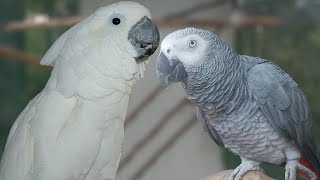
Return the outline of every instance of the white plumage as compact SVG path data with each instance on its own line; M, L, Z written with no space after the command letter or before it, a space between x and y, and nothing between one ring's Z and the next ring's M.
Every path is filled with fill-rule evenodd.
M145 63L136 63L135 58L138 53L128 39L128 33L132 27L144 17L150 17L149 11L138 3L128 2L122 2L100 8L93 14L67 31L55 42L42 59L41 64L55 66L45 88L30 102L17 119L10 132L0 166L0 180L115 180L116 172L120 158L121 146L124 134L123 125L129 100L129 96L132 87L142 75ZM112 24L112 17L121 19L121 24L117 25Z

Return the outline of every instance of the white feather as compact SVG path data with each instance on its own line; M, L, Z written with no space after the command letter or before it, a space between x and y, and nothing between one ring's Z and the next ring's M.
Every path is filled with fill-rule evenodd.
M51 76L46 86L27 106L16 120L9 134L0 166L0 180L94 180L98 179L111 180L115 179L117 167L119 163L123 138L123 126L132 86L136 83L144 69L144 65L138 65L133 58L136 54L131 51L133 48L127 37L130 28L144 16L150 16L149 10L135 2L122 2L101 8L92 15L67 31L55 42L42 59L41 64L54 66ZM126 18L126 24L119 28L110 28L107 23L109 18L115 11L122 13Z

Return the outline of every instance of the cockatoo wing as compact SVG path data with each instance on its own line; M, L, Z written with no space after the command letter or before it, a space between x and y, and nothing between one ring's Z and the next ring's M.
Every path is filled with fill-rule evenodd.
M100 151L101 144L105 143L106 148L101 157L105 163L101 166L96 167L102 169L104 164L105 167L111 159L110 158L115 156L110 145L118 146L114 142L114 136L104 137L103 138L106 129L108 129L116 132L123 127L116 128L118 121L110 121L107 116L106 109L104 106L76 97L65 99L65 97L57 92L49 93L44 89L39 95L32 100L18 118L10 132L1 164L1 179L6 180L25 180L48 179L49 176L52 180L59 179L84 179L92 167Z
M72 36L74 34L78 27L79 27L91 20L93 15L90 16L83 20L79 23L75 25L62 34L54 43L50 48L45 54L41 60L40 63L42 65L53 66L57 58L63 56L62 51L66 44L66 43Z
M76 30L77 26L74 26L68 30L61 35L55 42L51 47L45 54L40 62L41 65L53 66L56 59L59 55L61 55L60 53L66 42L74 30L75 28Z

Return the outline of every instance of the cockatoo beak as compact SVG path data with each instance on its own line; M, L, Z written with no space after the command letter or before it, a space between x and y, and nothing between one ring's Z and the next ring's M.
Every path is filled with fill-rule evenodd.
M134 25L129 32L129 34L128 38L131 43L135 48L138 54L138 55L135 59L137 63L140 63L148 59L148 57L152 55L156 50L159 45L160 39L160 35L157 27L148 17L144 16L141 20Z

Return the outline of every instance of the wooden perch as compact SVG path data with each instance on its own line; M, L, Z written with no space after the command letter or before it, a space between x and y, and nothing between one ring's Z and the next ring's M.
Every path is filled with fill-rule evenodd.
M6 26L5 24L4 30L7 32L14 32L21 31L29 29L34 29L41 28L46 29L55 28L66 27L70 27L79 22L84 18L80 16L71 16L73 17L69 17L58 19L60 18L54 18L41 21L27 21L29 20L23 21L19 21L9 22Z
M0 57L1 57L12 60L24 63L25 64L33 65L36 66L49 70L52 68L48 66L43 66L39 64L41 59L39 56L32 55L27 53L16 50L12 48L4 47L0 47Z
M218 8L219 7L228 3L229 3L228 1L224 0L215 0L217 1L212 1L200 3L197 5L187 9L167 15L164 18L165 20L181 18L184 18L194 14L195 13L207 10L208 9Z
M156 21L157 26L160 28L170 28L193 27L212 27L216 28L233 27L251 27L262 26L266 28L274 28L278 27L282 25L282 21L279 19L275 17L264 17L246 16L248 17L241 18L237 21L227 18L223 18L205 19L201 20L191 19L176 19L164 21Z
M195 19L181 19L159 20L155 20L155 22L159 28L178 28L191 26L196 27L213 27L217 28L228 27L249 27L262 26L268 28L275 28L281 26L282 22L279 18L270 16L246 16L235 21L230 18L217 18L197 20ZM29 29L37 29L41 28L43 29L65 27L69 27L81 21L84 17L76 16L68 17L59 19L57 18L49 19L42 21L18 21L10 22L3 27L6 32L14 32L21 31Z
M274 180L274 179L264 174L263 172L259 171L250 171L241 179L244 180ZM233 170L227 170L214 175L208 177L201 180L229 180L230 174L231 174Z

